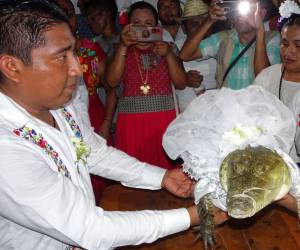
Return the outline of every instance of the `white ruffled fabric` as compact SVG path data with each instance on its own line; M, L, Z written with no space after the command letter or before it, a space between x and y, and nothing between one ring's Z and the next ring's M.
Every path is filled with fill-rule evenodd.
M163 138L163 146L170 158L175 159L180 157L184 160L183 169L192 178L198 181L195 190L195 203L198 203L202 196L208 193L212 193L214 198L214 205L226 211L226 194L221 185L219 179L219 168L224 158L231 152L238 149L243 149L250 145L255 146L260 145L276 151L283 156L290 167L293 181L294 193L300 193L299 180L299 172L298 168L288 155L294 142L296 127L296 122L292 113L277 97L271 94L259 86L250 86L241 90L234 90L227 88L208 91L194 100L187 108L184 113L180 114L169 126Z

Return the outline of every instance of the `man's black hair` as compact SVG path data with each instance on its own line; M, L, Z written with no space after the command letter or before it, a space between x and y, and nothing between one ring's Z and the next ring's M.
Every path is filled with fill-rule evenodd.
M147 2L141 1L139 2L137 2L131 5L129 9L128 16L128 20L130 21L132 14L135 11L133 10L142 9L146 9L151 11L155 19L156 26L158 23L158 14L155 8L154 7L154 6Z
M179 10L181 8L181 4L180 0L173 0L177 6ZM164 0L158 0L157 5L158 8L160 3L160 2Z
M69 20L66 15L56 4L51 1L45 0L0 0L0 55L2 54L10 55L20 59L24 64L29 65L31 64L31 53L32 49L40 47L45 44L45 40L44 33L56 24L65 23L69 24Z
M88 16L91 10L96 10L100 12L110 12L112 21L115 22L116 19L118 15L118 7L115 1L116 0L92 0L90 1L89 1L85 4L84 9L83 15Z

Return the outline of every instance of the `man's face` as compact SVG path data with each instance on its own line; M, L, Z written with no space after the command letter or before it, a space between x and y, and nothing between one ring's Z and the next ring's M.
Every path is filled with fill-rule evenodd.
M88 23L92 31L95 35L99 35L102 34L105 28L108 23L109 16L107 12L94 9L90 9L89 11L88 9L87 17Z
M300 71L300 26L296 25L291 25L293 26L287 26L283 28L281 36L282 36L281 40L280 49L281 56L284 67L287 72L299 73Z
M249 12L246 14L242 14L238 11L234 12L234 16L232 18L233 25L236 30L239 34L243 34L246 33L251 32L255 29L254 26L254 15L256 10L256 6L257 0L248 0L249 3L250 1L250 5Z
M81 75L81 68L77 58L74 52L75 41L68 25L66 24L59 24L54 26L49 30L44 33L45 43L42 47L33 49L31 53L31 65L23 65L20 72L20 84L17 85L19 89L16 93L20 95L18 98L30 106L45 109L55 109L67 103L72 97L73 92L76 90L77 84L77 77Z
M184 21L184 25L185 31L188 37L191 37L201 26L205 20L206 18L206 16L198 16L200 17L195 17L188 19Z
M163 26L164 25L171 25L176 24L176 22L175 18L177 18L181 16L181 13L180 6L178 6L178 3L174 0L158 0L157 7L158 11L159 19Z

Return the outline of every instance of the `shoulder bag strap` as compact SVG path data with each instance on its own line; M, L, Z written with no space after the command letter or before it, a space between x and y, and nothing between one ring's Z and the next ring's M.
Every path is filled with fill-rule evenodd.
M238 61L245 53L250 47L254 42L256 39L256 37L254 37L247 45L238 55L231 63L227 69L223 77L222 83L220 87L221 88L224 84L226 78L228 74L233 67Z

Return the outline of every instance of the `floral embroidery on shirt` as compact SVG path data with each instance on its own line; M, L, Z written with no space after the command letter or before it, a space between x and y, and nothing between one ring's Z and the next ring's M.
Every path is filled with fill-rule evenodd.
M83 140L81 131L79 127L73 118L70 112L68 112L66 108L62 108L64 109L61 109L63 115L66 120L67 121L75 136L76 137L82 140Z
M60 159L59 155L47 141L43 138L42 134L37 134L35 130L30 128L26 126L21 127L23 128L15 129L13 132L18 136L22 137L27 140L37 145L41 148L42 148L45 153L51 157L57 166L58 170L58 172L60 172L68 178L71 179L71 178L70 174L68 170L61 159Z
M58 153L54 149L44 138L42 134L37 134L35 130L27 126L24 126L20 128L13 131L16 135L22 137L27 140L39 146L47 154L51 157L57 166L59 172L60 172L68 178L71 179L70 173L63 162L60 158ZM75 163L79 173L78 163L81 159L86 165L86 159L90 152L90 149L83 139L81 131L79 127L73 118L71 114L67 110L66 108L62 108L61 111L65 119L68 123L70 127L74 134L74 137L71 138L72 144L74 145L77 159Z
M79 127L75 121L70 113L64 108L63 107L62 112L65 118L72 130L75 136L70 138L75 148L76 152L77 161L75 162L77 167L78 173L79 171L78 167L78 163L81 159L86 166L87 161L87 157L90 153L90 147L84 142L81 131Z

